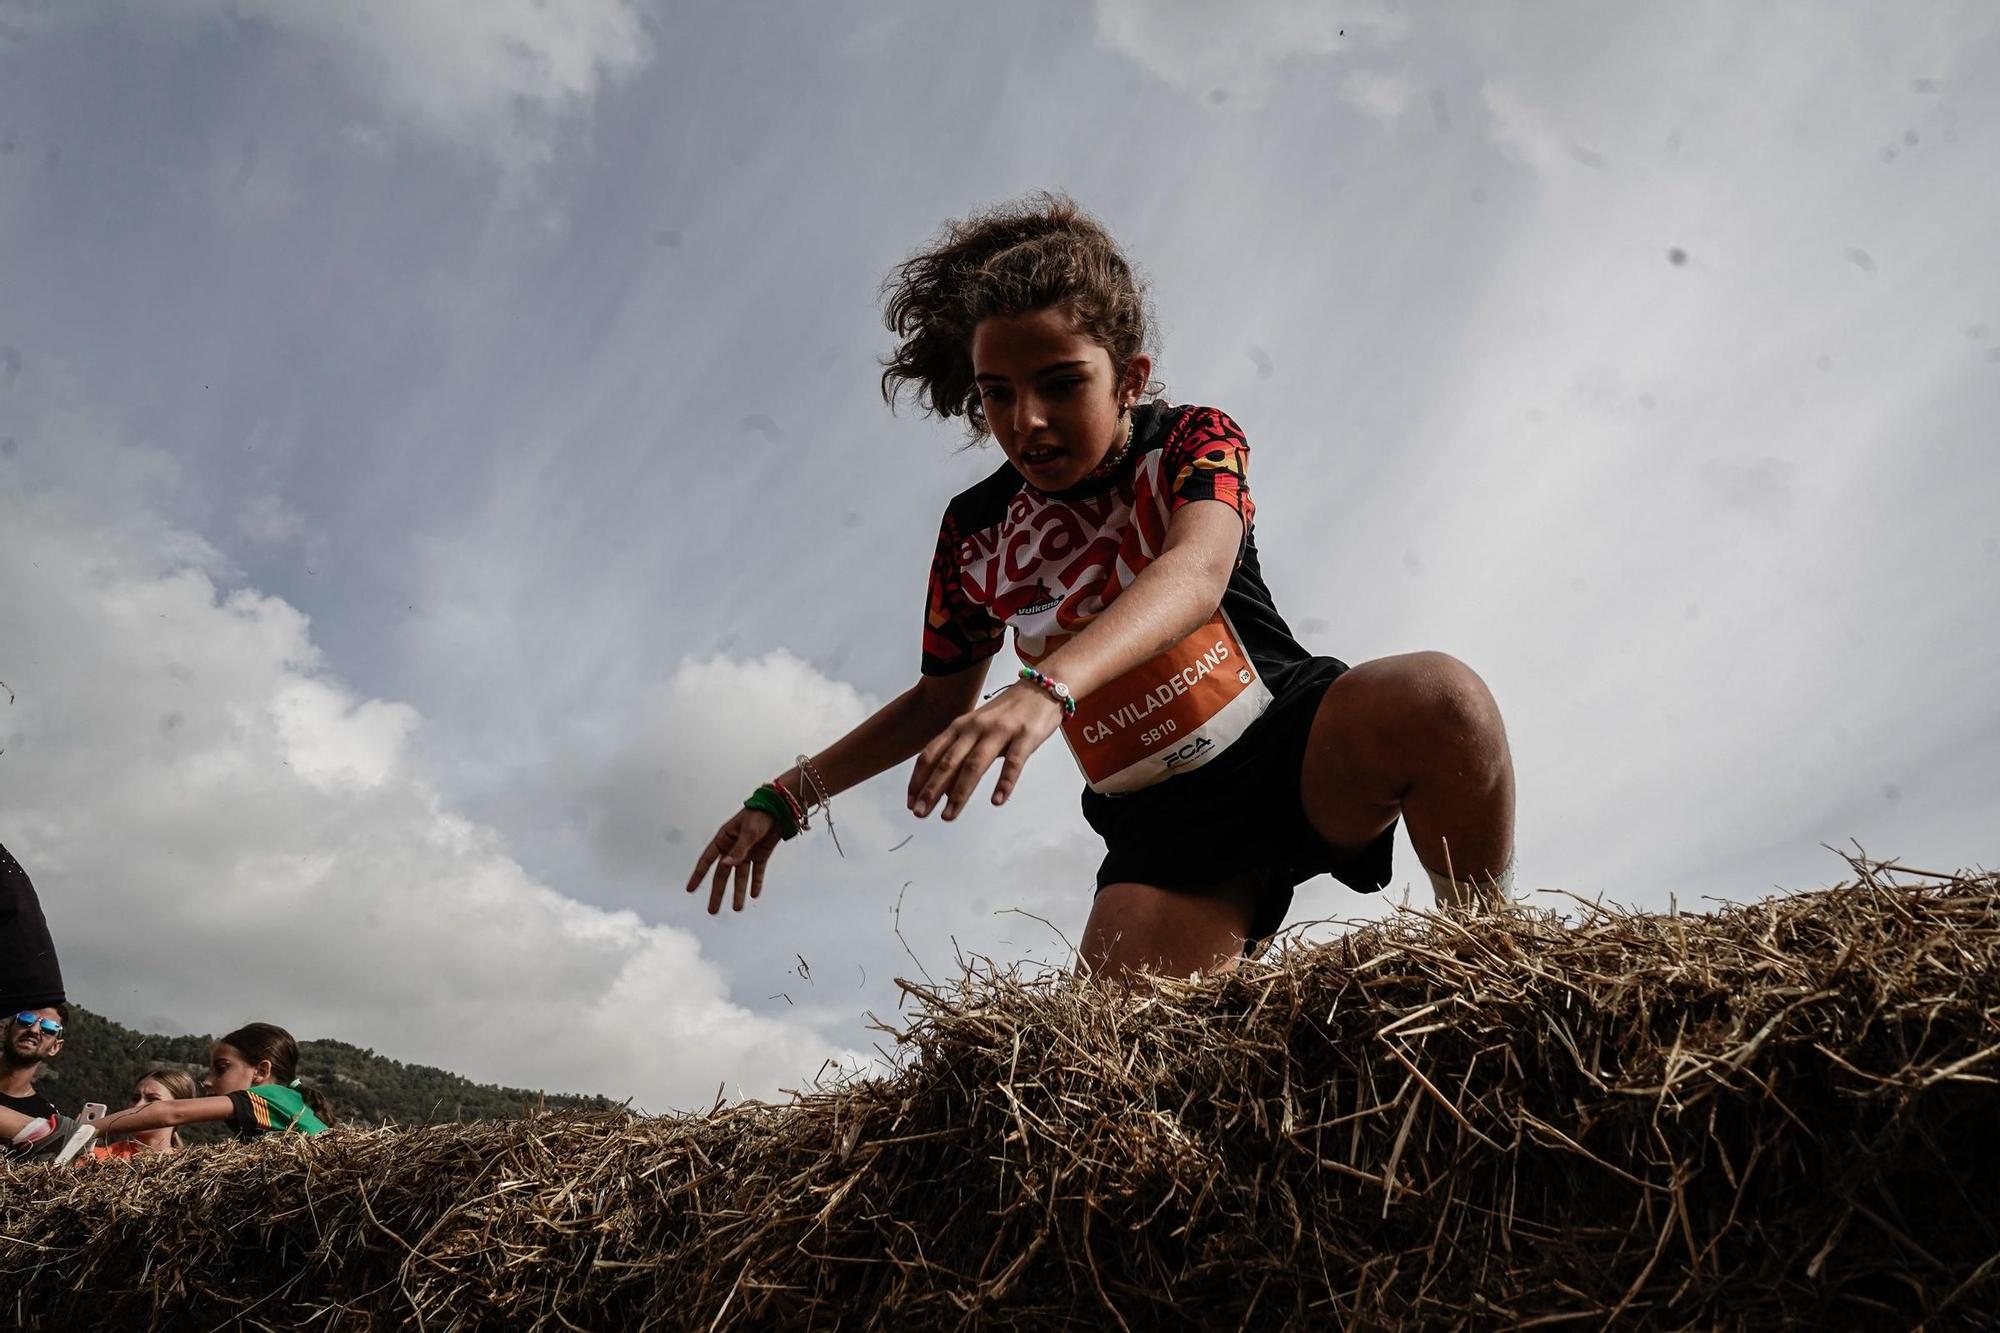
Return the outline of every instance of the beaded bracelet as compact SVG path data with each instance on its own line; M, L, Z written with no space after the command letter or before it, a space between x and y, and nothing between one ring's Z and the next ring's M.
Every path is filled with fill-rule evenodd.
M1053 679L1035 668L1025 666L1020 669L1019 679L1040 689L1056 702L1066 717L1074 716L1077 704L1067 685Z
M802 831L808 830L810 826L807 806L785 786L781 778L773 778L768 785L778 793L791 810L796 827Z
M797 835L799 827L788 804L773 787L767 784L756 789L743 803L744 808L761 812L771 816L779 828L781 840L789 840Z
M802 786L815 805L824 813L826 827L839 855L844 859L844 850L841 846L834 823L829 796L824 779L808 755L802 753L796 756L795 762L801 776Z

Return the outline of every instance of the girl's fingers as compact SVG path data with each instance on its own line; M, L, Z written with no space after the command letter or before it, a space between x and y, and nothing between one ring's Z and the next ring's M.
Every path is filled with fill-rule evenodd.
M1022 737L1008 747L1004 755L1001 772L996 782L991 800L994 806L1004 805L1011 794L1024 768L1025 762L1032 749Z
M701 852L686 887L689 893L695 892L717 857L721 854L721 849L727 824L709 842Z
M707 871L715 852L715 844L712 838L710 843L703 849L687 882L686 891L692 894L697 890L699 883Z
M762 815L745 811L727 821L703 850L687 885L687 892L696 892L705 876L710 879L710 898L707 911L712 915L719 913L724 895L733 884L735 910L743 910L746 889L750 898L760 896L765 866L778 840L774 822Z
M952 784L943 815L946 820L954 820L970 799L978 784L1001 751L1003 743L994 737L988 737L973 748L957 768L956 779Z
M925 817L935 805L937 800L973 748L974 740L970 733L958 732L917 793L912 809L918 817Z
M715 864L712 878L710 895L707 911L711 916L719 913L725 889L725 883L730 867L727 859L719 859Z
M746 820L738 829L735 839L728 854L723 859L724 863L733 873L733 910L740 912L744 908L749 876L748 859L758 839Z
M959 725L955 722L927 745L921 753L912 775L908 799L909 808L920 815L926 812L927 793L944 767L945 758L958 743L960 735Z
M909 807L914 810L924 789L934 777L943 758L959 739L963 718L956 720L924 746L913 769L906 800Z

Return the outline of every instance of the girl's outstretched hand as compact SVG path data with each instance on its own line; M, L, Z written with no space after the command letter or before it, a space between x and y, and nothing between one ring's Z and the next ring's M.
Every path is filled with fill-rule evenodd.
M774 819L765 812L743 808L725 822L703 850L687 883L687 892L694 893L713 865L713 882L707 910L712 915L720 912L726 883L733 877L733 911L743 911L747 897L760 897L767 862L781 838Z
M908 807L919 818L927 816L942 796L945 802L943 819L953 820L970 799L979 782L996 759L1004 761L991 798L994 805L1003 805L1012 793L1027 759L1060 726L1063 711L1049 696L1037 689L1010 686L984 705L958 717L920 752L909 786Z

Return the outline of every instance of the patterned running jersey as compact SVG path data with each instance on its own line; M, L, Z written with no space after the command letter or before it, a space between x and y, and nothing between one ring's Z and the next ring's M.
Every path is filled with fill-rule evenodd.
M291 1131L312 1135L328 1132L328 1128L310 1108L301 1094L289 1085L264 1084L229 1094L233 1109L228 1124L238 1138L253 1139L265 1133Z
M1228 503L1245 525L1240 558L1214 617L1183 641L1083 699L1062 730L1091 789L1108 795L1137 790L1208 763L1247 732L1308 656L1275 608L1258 566L1247 477L1248 445L1234 421L1215 408L1148 404L1136 410L1131 448L1102 474L1062 493L1043 493L1007 463L950 502L943 520L930 577L922 665L925 675L949 675L992 657L1011 625L1018 655L1032 666L1086 626L1165 549L1169 519L1181 506L1205 499Z

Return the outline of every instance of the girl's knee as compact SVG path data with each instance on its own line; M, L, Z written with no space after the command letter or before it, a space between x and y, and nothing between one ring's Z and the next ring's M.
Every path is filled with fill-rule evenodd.
M1422 651L1365 663L1348 674L1366 688L1365 711L1401 745L1418 738L1449 738L1502 739L1505 731L1496 702L1482 678L1461 660L1440 651Z
M1503 733L1503 727L1497 703L1483 679L1462 661L1445 653L1432 651L1413 655L1424 659L1424 671L1428 678L1427 701L1430 712L1455 732L1483 735Z

